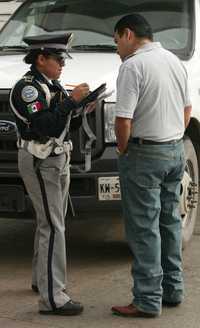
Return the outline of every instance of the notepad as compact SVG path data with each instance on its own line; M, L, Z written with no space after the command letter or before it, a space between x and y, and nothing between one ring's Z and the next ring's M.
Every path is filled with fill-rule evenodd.
M85 107L87 104L92 102L96 100L98 97L99 96L104 92L105 92L106 88L106 83L101 84L98 88L97 88L89 93L84 99L82 99L80 103L77 104L81 107Z

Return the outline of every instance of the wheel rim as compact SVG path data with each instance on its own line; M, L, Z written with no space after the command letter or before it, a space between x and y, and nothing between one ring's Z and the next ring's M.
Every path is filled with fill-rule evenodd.
M198 186L195 182L195 177L193 165L191 161L187 159L184 175L181 184L181 191L180 208L182 223L183 228L187 226L190 222L192 217L193 211L196 209L197 203Z

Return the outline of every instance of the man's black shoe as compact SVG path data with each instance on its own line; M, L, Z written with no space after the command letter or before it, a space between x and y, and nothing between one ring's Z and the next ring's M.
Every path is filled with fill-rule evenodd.
M176 307L180 305L181 303L181 301L177 302L170 302L163 300L162 301L162 305L168 307Z
M39 313L45 315L54 315L69 316L78 315L83 312L83 307L80 303L70 300L61 307L58 308L54 310L40 310Z

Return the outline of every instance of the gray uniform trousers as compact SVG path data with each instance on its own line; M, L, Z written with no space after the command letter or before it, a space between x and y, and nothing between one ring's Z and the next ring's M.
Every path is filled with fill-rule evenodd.
M39 310L55 309L64 305L71 298L63 291L66 281L66 256L65 233L65 214L66 216L70 176L69 157L68 160L65 153L55 157L49 157L43 160L39 160L23 149L19 149L18 156L18 162L19 170L36 212L37 226L34 245L33 270L33 284L38 286L41 298L39 302Z

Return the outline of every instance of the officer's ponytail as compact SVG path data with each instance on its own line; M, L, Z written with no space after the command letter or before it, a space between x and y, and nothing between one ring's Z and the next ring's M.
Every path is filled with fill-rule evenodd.
M49 51L48 51L45 49L31 49L24 58L25 59L23 59L26 64L28 64L35 65L37 60L38 56L41 54L46 57L50 56L49 55Z
M39 54L41 54L41 53L40 49L35 49L30 51L29 51L27 55L24 58L24 62L27 64L35 64Z

